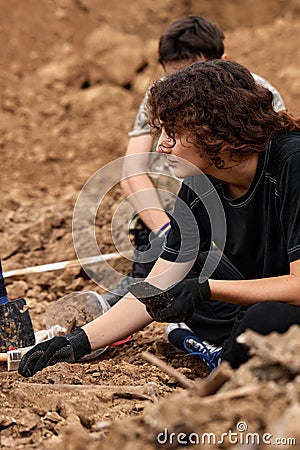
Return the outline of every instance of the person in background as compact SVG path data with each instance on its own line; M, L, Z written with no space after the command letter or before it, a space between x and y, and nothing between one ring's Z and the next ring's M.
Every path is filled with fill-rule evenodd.
M129 139L126 154L130 158L125 158L121 186L133 207L138 214L131 223L130 230L134 237L135 254L131 272L115 287L103 295L110 305L114 304L127 293L127 287L137 278L145 278L151 269L152 265L143 263L143 257L142 252L148 248L150 238L158 237L157 248L157 257L161 249L162 243L170 228L170 219L169 215L172 211L174 203L174 195L167 195L167 191L177 194L180 187L180 179L175 179L172 169L161 158L154 158L152 152L155 148L155 140L151 133L146 107L148 94L146 94L139 109L133 129L129 134ZM174 21L160 37L158 48L158 60L166 75L170 74L197 61L227 58L224 47L224 33L216 24L200 16L189 15ZM276 111L286 110L285 105L279 93L269 82L253 73L256 82L268 88L273 93L273 106ZM140 172L139 175L131 176L134 162L134 173Z
M20 375L29 377L45 367L62 361L75 362L93 350L106 346L144 328L154 320L161 322L181 322L189 326L191 335L185 337L182 344L214 369L220 361L228 361L235 369L249 359L248 348L236 339L248 328L264 335L274 332L283 333L292 325L300 323L300 117L296 118L285 111L275 112L271 90L258 84L250 72L237 62L219 59L194 63L155 82L149 93L148 103L150 124L160 135L156 150L165 155L176 176L183 180L170 223L171 227L162 252L144 282L133 284L130 288L134 294L128 293L105 314L68 335L57 337L37 345L22 358L19 368ZM220 253L212 249L212 235Z

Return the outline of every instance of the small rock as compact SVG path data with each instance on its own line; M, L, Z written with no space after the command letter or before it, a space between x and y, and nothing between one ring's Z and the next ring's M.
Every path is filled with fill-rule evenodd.
M10 416L4 415L0 415L0 429L6 428L10 426L15 424L16 422L15 418L14 418Z
M57 423L64 419L56 412L54 411L50 411L45 415L44 420L47 420L53 423Z
M30 412L25 412L24 416L19 419L18 418L17 424L19 427L19 432L22 433L26 433L32 430L37 426L39 421L39 417L35 414L29 413Z
M8 291L9 297L13 299L17 298L24 297L26 293L29 288L27 283L25 281L21 280L13 282L9 287L8 285Z

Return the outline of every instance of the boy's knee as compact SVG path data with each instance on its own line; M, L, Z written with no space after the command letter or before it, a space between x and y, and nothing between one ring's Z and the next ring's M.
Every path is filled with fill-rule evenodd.
M255 331L260 334L266 335L274 331L279 333L283 333L287 331L292 324L300 324L300 307L278 302L263 302L254 305L248 308L247 311L242 313L242 317L238 317L229 339L224 344L221 358L230 362L233 368L236 368L249 359L248 347L235 341L237 337L249 329Z
M240 333L248 329L250 329L264 335L268 334L273 331L281 333L285 332L292 324L296 323L300 324L300 308L285 303L275 302L263 302L254 305L249 308L240 323Z

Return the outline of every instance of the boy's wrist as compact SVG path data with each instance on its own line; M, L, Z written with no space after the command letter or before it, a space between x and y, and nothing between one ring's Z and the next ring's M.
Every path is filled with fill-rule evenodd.
M170 222L165 223L160 229L159 229L157 233L156 232L157 237L162 237L167 236L171 228L171 226Z
M92 349L87 335L83 329L79 328L72 333L68 335L65 336L72 346L73 348L75 359L77 361L81 359L84 356L90 353L91 353Z

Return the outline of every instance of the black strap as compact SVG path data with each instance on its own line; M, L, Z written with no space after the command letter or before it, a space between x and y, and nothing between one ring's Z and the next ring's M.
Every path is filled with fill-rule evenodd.
M0 261L0 297L7 296L7 293L5 285L5 280L4 282L2 270L1 259Z

